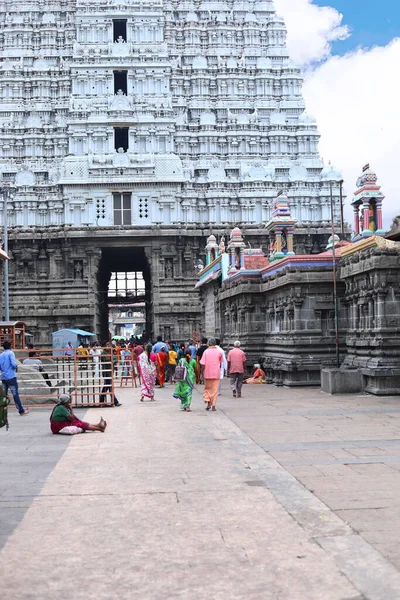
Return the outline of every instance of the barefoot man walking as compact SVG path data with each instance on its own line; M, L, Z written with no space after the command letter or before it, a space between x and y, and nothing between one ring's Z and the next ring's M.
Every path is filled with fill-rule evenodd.
M221 364L223 360L222 354L216 346L216 340L213 338L209 338L208 347L204 352L200 362L202 369L205 386L203 397L206 404L206 411L211 409L216 412L216 405L220 380L220 376Z

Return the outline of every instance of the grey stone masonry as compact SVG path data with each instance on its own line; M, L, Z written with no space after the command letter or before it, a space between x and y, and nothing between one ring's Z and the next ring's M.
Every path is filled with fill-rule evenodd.
M344 362L345 367L356 367L362 370L364 390L379 395L400 394L400 249L383 247L365 250L343 259L340 275L345 287L344 305L346 309L346 356Z
M286 386L319 385L321 368L335 365L334 325L334 310L332 280L332 270L326 267L311 268L289 267L262 280L260 275L251 278L244 275L236 280L225 282L218 295L220 306L222 336L225 344L231 345L236 338L241 340L252 364L263 356L268 382ZM343 295L344 285L339 284L339 292ZM344 349L344 337L341 341Z

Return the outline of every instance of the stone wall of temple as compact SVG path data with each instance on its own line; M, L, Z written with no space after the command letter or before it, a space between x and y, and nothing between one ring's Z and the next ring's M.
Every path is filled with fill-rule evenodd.
M200 286L204 309L209 313L204 316L207 336L214 335L215 315L220 315L220 326L217 330L225 348L230 348L238 338L247 354L249 368L257 362L263 361L268 383L288 386L319 385L321 381L321 368L337 367L332 266L327 265L332 259L327 252L319 256L302 256L303 266L281 264L277 261L276 266L254 271L244 269L235 271L221 283L221 278L205 283ZM343 370L358 369L362 375L364 391L379 395L400 394L400 246L379 237L374 237L354 245L342 246L344 256L338 261L337 276L339 343L339 364ZM318 265L319 260L325 264Z
M225 283L217 295L223 317L222 334L225 346L232 346L235 339L240 339L248 355L250 366L263 358L269 382L279 385L295 386L304 385L320 385L320 366L331 366L335 365L334 322L334 308L332 290L332 270L327 267L313 269L289 268L263 279L259 276L239 278L235 281ZM339 295L344 293L344 284L339 284ZM345 349L343 335L341 341L343 354ZM340 311L344 316L344 309L340 303Z
M35 231L35 237L22 231L18 235L12 234L10 242L10 318L25 320L38 345L46 346L50 341L49 333L65 327L78 327L96 333L100 339L108 339L106 286L109 278L109 268L105 270L104 257L117 248L122 248L130 261L128 252L132 251L132 266L134 270L138 251L143 254L140 266L148 269L150 274L147 297L149 335L162 334L171 339L186 340L201 329L202 315L200 297L194 290L196 279L193 262L204 243L203 238L195 235L158 235L151 231L142 232L143 238L130 234L123 235L119 230L110 231L105 235L96 230L87 230L84 238L79 231L51 230Z
M383 395L400 393L400 248L379 247L365 250L344 258L340 272L341 279L345 285L345 294L344 303L346 310L346 356L344 362L344 368L360 368L364 378L364 387L367 392Z

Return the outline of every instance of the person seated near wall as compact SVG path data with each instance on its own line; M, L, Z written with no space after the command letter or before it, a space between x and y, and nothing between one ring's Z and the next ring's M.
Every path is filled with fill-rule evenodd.
M260 384L265 383L266 375L264 371L261 368L260 364L255 364L254 367L255 371L253 377L245 379L244 383L249 384Z
M53 386L50 379L48 374L45 370L42 362L32 344L29 344L28 347L29 351L28 354L28 358L24 359L21 363L25 366L29 366L40 372L45 381L48 386L52 391L56 391L57 388L67 385L67 382L64 380L59 381L55 386Z
M89 431L96 431L104 433L107 426L106 422L101 416L101 418L98 424L94 425L79 420L74 414L71 405L71 396L67 394L60 395L58 404L54 408L50 417L50 427L53 434L75 435Z

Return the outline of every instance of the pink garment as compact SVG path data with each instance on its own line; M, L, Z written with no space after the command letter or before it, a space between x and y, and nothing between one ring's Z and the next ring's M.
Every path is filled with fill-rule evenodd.
M230 373L245 373L245 367L244 365L246 361L246 356L244 352L239 348L235 347L228 353L228 357L227 359L230 364Z
M215 347L210 347L204 352L200 362L200 364L204 366L204 379L220 379L220 374L221 364L223 361L223 356L220 350L214 346Z

